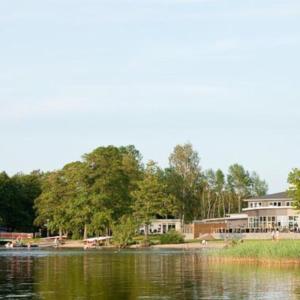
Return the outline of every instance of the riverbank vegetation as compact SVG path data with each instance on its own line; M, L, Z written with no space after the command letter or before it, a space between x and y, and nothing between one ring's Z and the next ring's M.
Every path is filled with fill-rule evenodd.
M84 155L80 161L68 163L60 169L49 172L34 172L29 175L20 174L10 177L5 172L0 175L0 226L10 227L15 230L25 228L22 223L25 219L27 228L31 230L34 221L35 227L46 229L53 233L66 233L74 238L84 238L90 235L110 234L113 229L115 234L126 239L122 232L125 222L131 234L133 228L137 229L141 225L148 226L153 217L173 217L180 218L184 224L196 219L219 217L241 211L243 197L263 195L267 192L267 184L255 172L251 173L238 164L234 164L229 167L227 175L220 170L205 170L201 168L199 156L190 143L176 146L169 157L169 166L162 168L155 162L150 161L144 165L141 154L134 146L117 147L113 146L100 147ZM24 218L24 213L29 216ZM11 182L17 182L14 186Z
M268 241L255 241L238 241L235 243L231 243L226 247L222 249L212 252L213 256L230 258L241 259L252 259L259 260L263 259L267 260L278 259L300 259L300 240L290 240Z
M4 227L12 231L16 230L32 232L34 229L33 223L35 218L34 203L35 199L41 194L42 190L41 186L42 180L42 176L40 172L33 172L27 175L23 174L17 174L10 177L3 171L0 175L0 227Z

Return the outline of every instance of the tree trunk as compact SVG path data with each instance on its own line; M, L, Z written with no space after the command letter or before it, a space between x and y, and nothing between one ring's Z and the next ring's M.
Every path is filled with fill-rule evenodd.
M87 224L85 224L84 227L84 231L83 238L84 240L87 239Z
M145 224L144 229L145 227L144 235L146 240L148 240L148 224Z
M225 204L225 198L223 194L221 196L223 207L223 217L227 216L226 215Z
M59 231L59 239L62 239L62 228L60 226Z
M208 191L208 207L207 214L206 218L209 219L210 218L211 204L211 200L210 195L211 197L210 191Z

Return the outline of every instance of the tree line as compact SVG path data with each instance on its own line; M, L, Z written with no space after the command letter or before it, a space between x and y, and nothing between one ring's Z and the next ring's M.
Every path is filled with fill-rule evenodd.
M134 224L149 226L151 218L158 217L165 218L172 217L181 219L183 224L198 219L221 217L231 213L241 212L244 198L266 194L268 187L265 181L260 179L257 173L245 170L243 166L236 164L230 166L226 175L220 170L202 170L198 153L193 148L191 143L175 146L169 157L169 167L161 168L157 163L150 161L143 165L141 153L133 146L118 147L112 146L100 147L84 155L80 161L68 163L61 169L44 173L35 171L28 175L20 174L10 177L5 172L0 175L0 225L16 230L37 227L46 228L52 232L61 234L66 233L76 238L92 235L108 234L119 226L130 227Z

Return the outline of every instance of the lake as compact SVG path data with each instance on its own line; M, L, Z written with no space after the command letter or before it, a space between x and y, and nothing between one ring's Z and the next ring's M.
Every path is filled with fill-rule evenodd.
M55 250L51 251L41 250L0 250L0 299L64 299L110 299L123 300L139 299L143 300L158 299L182 300L193 299L300 299L300 268L291 266L288 267L222 263L213 263L203 259L203 253L199 251L167 250L150 249L148 250L125 250L121 251L93 250L89 251L77 250Z

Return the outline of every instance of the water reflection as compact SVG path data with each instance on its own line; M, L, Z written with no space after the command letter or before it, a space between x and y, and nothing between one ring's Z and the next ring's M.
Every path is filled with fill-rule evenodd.
M168 251L148 250L150 251L123 251L119 252L109 251L95 252L72 251L30 252L0 252L0 298L17 298L21 296L25 299L118 299L211 299L298 299L300 295L300 267L261 266L257 265L211 263L203 258L200 252Z

